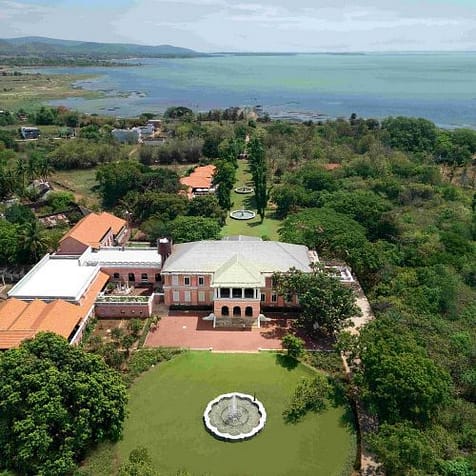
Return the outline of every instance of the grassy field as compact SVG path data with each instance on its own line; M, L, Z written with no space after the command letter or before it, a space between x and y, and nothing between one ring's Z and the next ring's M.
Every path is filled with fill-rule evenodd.
M65 190L73 192L77 201L83 200L89 208L100 205L100 196L95 192L94 188L97 184L96 179L96 168L89 169L65 171L57 171L49 178L56 190Z
M58 99L77 96L86 97L96 97L98 93L90 92L80 89L76 89L72 88L72 83L78 80L85 79L89 76L83 75L72 75L66 74L56 75L24 74L20 76L4 76L0 75L0 103L1 109L16 110L23 108L26 110L31 110L53 99ZM29 70L23 68L14 68L17 70L24 72ZM4 70L14 70L8 67Z
M236 476L340 476L350 474L355 455L355 436L344 406L330 407L321 414L308 414L297 424L286 424L282 416L296 385L302 377L311 377L314 371L300 365L292 369L282 367L276 354L219 354L190 352L145 373L130 389L129 416L126 422L123 440L114 446L104 446L91 457L85 469L85 474L114 474L110 467L127 457L130 451L138 446L145 446L161 475L172 476L180 469L185 469L193 475ZM234 443L218 441L205 430L202 420L202 415L207 403L218 395L232 390L256 395L264 404L269 417L263 432L247 442Z
M267 210L265 219L262 224L259 215L253 219L245 221L235 220L228 216L226 223L222 231L222 235L248 235L261 237L266 236L268 239L275 240L279 239L278 231L281 221L274 218L274 210ZM253 194L238 194L232 190L232 195L233 209L250 209L256 212L256 208ZM236 187L247 185L252 186L251 176L248 170L246 161L239 161L239 166L237 172Z

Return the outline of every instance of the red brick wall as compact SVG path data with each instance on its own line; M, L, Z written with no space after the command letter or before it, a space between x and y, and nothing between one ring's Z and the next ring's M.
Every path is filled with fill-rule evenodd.
M88 246L80 242L75 239L70 237L66 237L60 244L56 254L71 255L79 255L83 253L88 247Z
M132 304L126 305L122 304L101 303L97 303L95 307L95 316L103 318L117 318L121 317L126 318L134 318L149 317L150 313L149 304Z
M135 268L131 266L122 268L116 267L101 267L101 270L107 274L111 277L113 281L126 282L129 280L129 273L135 273L135 282L139 285L142 281L141 277L142 273L146 273L148 276L148 282L153 284L156 283L155 278L156 274L160 273L160 267L142 268ZM119 278L114 278L114 273L119 273Z
M246 307L250 306L253 310L252 317L256 317L261 313L260 306L260 302L256 300L247 301L247 300L222 299L218 299L214 301L214 314L217 316L222 316L222 307L227 306L229 310L229 316L233 316L233 309L235 306L240 307L241 311L241 317L245 317L245 311Z
M163 274L164 300L167 305L171 305L175 304L195 306L200 305L210 305L213 301L213 294L214 290L210 287L211 277L210 275L200 274L182 274L178 275L178 284L172 284L173 280L172 275L168 274ZM198 279L201 275L204 279L204 284L199 286ZM190 277L190 285L185 285L185 277ZM199 300L199 293L204 293L204 300ZM178 300L175 300L173 294L178 291ZM186 293L190 293L190 300L185 300Z

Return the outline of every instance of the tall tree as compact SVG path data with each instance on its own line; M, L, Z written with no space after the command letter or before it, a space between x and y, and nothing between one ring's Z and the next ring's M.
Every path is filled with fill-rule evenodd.
M341 284L338 279L328 274L324 270L314 269L310 274L294 269L284 273L275 273L273 277L274 285L281 296L297 295L301 309L298 322L310 336L317 333L330 334L341 329L349 324L349 318L361 314L355 303L355 296L353 290Z
M47 251L48 245L48 239L39 221L34 220L25 223L21 228L19 239L20 247L19 251L22 261L29 263L36 263L42 255Z
M251 172L254 186L255 200L258 213L263 223L266 208L269 197L269 192L267 184L267 166L264 147L260 138L254 135L247 146L249 167Z
M78 347L69 345L66 339L51 333L39 333L34 339L23 342L19 348L7 351L0 358L0 468L12 470L20 474L52 476L70 474L74 471L77 462L90 446L106 440L116 441L121 436L127 399L126 389L119 374L109 368L100 357L85 352Z

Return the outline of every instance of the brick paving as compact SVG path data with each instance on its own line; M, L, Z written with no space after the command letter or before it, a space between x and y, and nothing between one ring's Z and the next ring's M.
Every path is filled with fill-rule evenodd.
M260 349L281 349L281 338L287 331L291 323L290 319L281 319L266 323L260 328L233 329L213 328L213 323L209 321L203 321L202 317L209 313L171 313L161 319L156 330L149 333L146 340L145 345L150 347L163 346L183 347L193 349L207 349L211 348L216 351L256 352Z

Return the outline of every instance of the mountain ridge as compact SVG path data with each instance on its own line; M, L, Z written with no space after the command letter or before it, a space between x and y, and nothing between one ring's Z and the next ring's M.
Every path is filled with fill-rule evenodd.
M45 57L69 57L73 56L97 58L100 59L115 59L135 57L193 57L202 56L206 55L191 49L166 44L156 45L144 45L129 43L110 43L94 42L74 40L66 40L53 38L33 36L25 36L27 37L7 38L0 38L0 55L9 56L19 56L23 55Z

